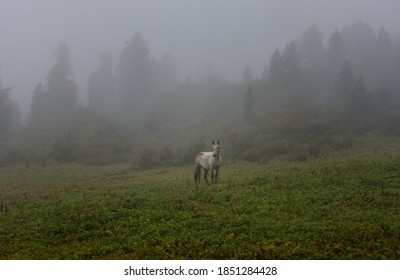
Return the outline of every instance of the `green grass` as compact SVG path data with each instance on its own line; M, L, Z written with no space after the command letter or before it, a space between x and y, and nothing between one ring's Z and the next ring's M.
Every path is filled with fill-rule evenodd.
M303 163L272 163L264 165L245 163L237 163L223 166L220 173L220 182L214 185L202 183L196 188L193 182L193 167L170 168L141 171L131 170L128 165L118 165L95 167L74 164L38 166L16 166L0 168L0 250L0 259L398 259L400 254L400 157L374 156L355 159L319 160Z

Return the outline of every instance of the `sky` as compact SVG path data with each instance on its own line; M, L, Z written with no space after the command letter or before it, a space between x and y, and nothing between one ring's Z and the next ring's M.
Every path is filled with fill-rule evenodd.
M55 62L54 53L59 42L66 42L70 48L74 78L78 85L82 102L85 100L88 76L97 69L98 54L105 52L112 53L116 65L119 53L136 31L140 31L147 42L152 57L159 60L165 53L169 53L175 57L179 76L184 80L188 75L198 73L211 65L229 80L239 80L246 65L250 66L255 76L260 75L274 50L299 37L303 31L313 24L319 26L326 41L334 30L360 21L369 23L376 32L383 25L391 34L400 31L400 1L396 0L129 0L0 0L0 76L4 87L13 86L12 98L18 102L25 116L29 110L32 92L39 82L45 82L49 70Z

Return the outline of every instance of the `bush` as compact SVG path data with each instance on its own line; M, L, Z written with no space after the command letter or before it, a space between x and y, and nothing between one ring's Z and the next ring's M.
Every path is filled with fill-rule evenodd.
M240 158L242 160L252 162L261 162L263 157L263 155L261 151L257 149L253 148L249 149L248 149L241 153Z
M181 160L183 164L187 164L194 163L194 161L198 153L205 150L206 148L205 144L203 140L198 140L198 141L188 148L184 154L183 158Z
M155 150L149 148L145 148L137 163L139 168L143 170L154 168L158 166L159 164L159 162L158 162Z
M170 148L166 147L160 154L159 158L160 160L160 164L168 166L175 165L176 163L176 159Z
M161 167L170 166L176 165L177 161L170 148L164 148L163 152L158 152L157 150L146 147L143 152L140 156L138 160L134 164L136 168L143 170Z
M74 161L76 159L77 151L77 146L75 143L74 139L70 130L69 130L65 138L55 143L54 146L52 153L51 153L54 159L61 161L68 162Z
M310 153L309 155L308 151L303 150L305 151L295 151L289 154L288 160L289 159L291 161L306 162L310 157Z
M28 158L29 158L27 154L18 150L12 150L10 151L3 151L5 152L0 155L0 164L11 164L25 162L23 163L28 164Z

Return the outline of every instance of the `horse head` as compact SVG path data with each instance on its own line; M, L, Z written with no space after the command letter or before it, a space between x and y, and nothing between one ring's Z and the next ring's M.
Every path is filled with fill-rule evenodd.
M219 140L217 140L216 144L213 140L212 142L213 146L212 145L213 150L213 154L214 158L217 157L220 151Z

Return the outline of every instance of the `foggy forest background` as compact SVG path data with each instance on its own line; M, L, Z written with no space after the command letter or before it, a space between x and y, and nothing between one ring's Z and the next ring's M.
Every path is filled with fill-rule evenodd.
M188 74L187 79L179 79L173 54L166 54L160 58L154 58L145 34L135 32L118 54L104 53L92 55L98 57L98 66L87 81L87 88L79 91L74 79L74 66L71 62L71 51L67 43L61 42L54 52L54 65L32 91L31 109L27 118L22 120L19 106L13 99L13 88L7 86L7 81L0 81L0 164L26 163L75 162L90 164L106 164L129 161L133 167L142 169L192 163L197 152L210 149L211 139L220 140L224 159L263 162L274 160L304 161L336 154L354 153L363 151L376 152L387 142L399 140L400 131L400 33L391 34L383 27L376 31L367 23L359 22L336 30L331 34L322 34L318 26L313 25L283 47L258 59L266 61L263 73L254 73L249 65L244 70L240 81L228 81L222 72L211 65L200 74ZM87 95L87 102L80 101L78 95ZM248 42L250 48L256 42Z

